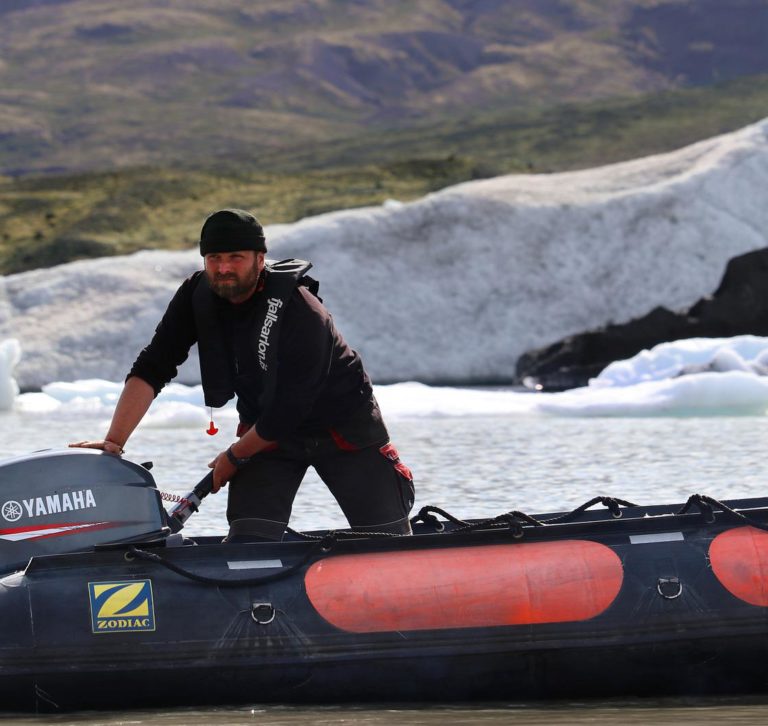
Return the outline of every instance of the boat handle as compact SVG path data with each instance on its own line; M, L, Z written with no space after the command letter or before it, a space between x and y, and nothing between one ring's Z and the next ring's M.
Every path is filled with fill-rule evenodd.
M682 593L683 586L682 585L677 577L670 577L668 578L658 578L657 585L657 590L660 595L666 599L677 599Z
M258 602L253 602L251 608L251 616L254 621L262 625L266 625L274 621L276 614L274 606L270 603Z

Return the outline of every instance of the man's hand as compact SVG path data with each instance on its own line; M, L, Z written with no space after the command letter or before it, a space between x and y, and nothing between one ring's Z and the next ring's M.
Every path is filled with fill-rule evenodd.
M106 439L91 441L89 440L71 443L67 446L71 448L83 448L98 449L113 454L122 455L124 451L123 447L112 441Z
M224 451L218 454L215 459L208 464L209 468L213 468L213 485L212 492L216 493L229 482L238 469L232 464Z
M212 491L215 493L229 482L237 471L239 466L243 466L253 457L260 452L275 447L276 443L263 439L252 426L238 441L234 443L226 450L218 454L214 460L207 465L214 470ZM233 449L237 447L237 452Z
M124 453L123 447L149 408L154 398L155 393L150 384L135 376L131 376L126 382L115 409L110 426L103 440L87 440L68 444L73 448L86 448L102 450L109 453L120 455Z

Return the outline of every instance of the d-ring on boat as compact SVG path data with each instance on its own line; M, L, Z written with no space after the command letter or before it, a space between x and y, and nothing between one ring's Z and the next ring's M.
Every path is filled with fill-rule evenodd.
M7 712L267 702L464 701L766 692L768 675L768 498L720 502L695 494L686 504L641 506L598 497L573 512L530 516L514 511L492 519L463 521L428 506L415 517L412 538L347 532L288 533L282 543L223 544L217 537L184 537L182 527L211 486L208 476L167 513L151 473L141 465L101 452L73 449L35 453L0 463L0 704Z

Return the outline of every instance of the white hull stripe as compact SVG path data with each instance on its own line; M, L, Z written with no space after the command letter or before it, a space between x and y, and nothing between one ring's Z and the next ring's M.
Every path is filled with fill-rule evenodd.
M19 541L71 534L85 530L106 528L114 525L114 523L106 522L95 522L91 523L85 523L53 525L35 528L22 528L10 530L0 530L0 539L7 541Z
M272 559L268 560L231 561L227 562L228 569L235 570L258 569L283 568L283 564L281 560L277 559Z
M631 544L646 544L663 542L684 541L684 537L682 532L667 532L665 533L661 533L641 535L630 535L629 539Z

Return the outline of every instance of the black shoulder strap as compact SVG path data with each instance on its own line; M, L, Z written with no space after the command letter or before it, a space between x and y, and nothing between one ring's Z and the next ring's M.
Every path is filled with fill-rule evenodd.
M198 352L205 405L218 408L222 406L235 395L232 365L221 329L221 322L216 313L216 298L208 283L205 273L199 276L193 295L193 307L198 338Z
M266 264L268 271L274 271L291 275L296 279L296 284L305 287L316 297L322 302L318 294L319 288L319 282L305 273L312 268L312 263L308 261L294 258L290 258L281 261L267 260Z
M305 272L311 268L311 262L295 259L288 259L280 261L267 260L265 286L261 293L266 302L266 313L259 323L254 344L254 350L261 370L273 380L277 359L277 341L285 307L297 285L303 277Z
M293 258L289 258L278 261L268 259L264 262L268 272L276 272L291 276L294 280L298 280L312 267L312 263L305 260Z

